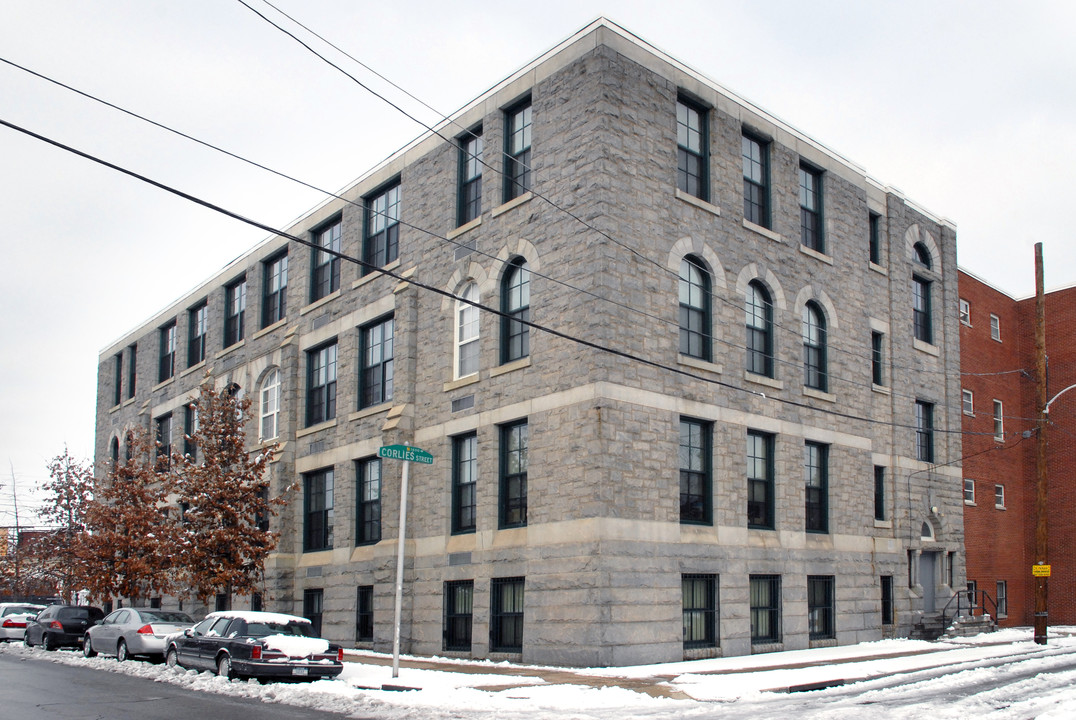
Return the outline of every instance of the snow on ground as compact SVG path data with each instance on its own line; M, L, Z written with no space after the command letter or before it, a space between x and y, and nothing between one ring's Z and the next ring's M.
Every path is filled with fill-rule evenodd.
M925 717L1058 720L1076 717L1076 628L1051 628L1048 646L1035 645L1028 627L937 643L908 640L891 640L841 647L622 668L526 668L538 676L524 677L504 673L509 664L436 659L442 670L402 668L394 680L389 666L349 662L339 679L299 685L227 681L212 674L138 662L119 663L111 658L85 658L73 652L28 649L19 644L0 644L0 652L137 676L198 690L388 720L419 716L435 720L461 717L542 720L668 720L718 717L728 720L794 716L798 719L849 720L871 715L872 720L900 720ZM658 698L630 688L650 678L661 687L693 699ZM790 694L766 691L793 686L844 681L844 685L816 691ZM386 684L417 688L407 693L380 689ZM608 683L604 688L565 681L572 679L600 684ZM361 658L375 653L355 652Z

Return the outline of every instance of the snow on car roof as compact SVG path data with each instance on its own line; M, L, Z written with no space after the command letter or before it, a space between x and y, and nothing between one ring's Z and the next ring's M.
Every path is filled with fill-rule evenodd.
M305 618L286 614L258 611L239 611L232 610L228 611L216 611L209 614L205 617L219 617L240 618L245 620L249 623L255 622L287 624L288 623L299 623L310 624L309 620Z

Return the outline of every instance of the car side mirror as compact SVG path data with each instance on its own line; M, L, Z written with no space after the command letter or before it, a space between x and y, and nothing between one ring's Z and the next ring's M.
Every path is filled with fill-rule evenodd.
M188 628L183 631L184 636L189 638L194 636L194 632L192 628Z

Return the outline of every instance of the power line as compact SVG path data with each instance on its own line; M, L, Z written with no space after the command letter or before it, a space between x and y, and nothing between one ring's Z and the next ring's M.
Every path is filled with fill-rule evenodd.
M529 320L518 318L509 313L460 296L456 294L336 251L326 249L309 240L288 233L163 183L0 118L0 124L35 139L153 186L203 207L274 235L282 237L301 245L324 252L360 266L365 270L378 273L423 290L470 305L480 310L582 346L719 387L774 401L787 406L853 421L882 426L916 430L918 426L875 419L813 406L803 402L771 396L719 380L698 375L693 372L642 357L626 351L602 345ZM933 432L945 434L962 434L962 430L934 429Z

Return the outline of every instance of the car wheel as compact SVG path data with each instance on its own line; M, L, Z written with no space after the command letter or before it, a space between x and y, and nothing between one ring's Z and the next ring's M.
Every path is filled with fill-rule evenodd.
M177 667L179 665L178 660L178 654L175 647L169 647L165 656L165 663L168 667L173 668Z
M227 655L221 655L217 663L217 672L218 676L228 679L232 679L232 671L230 657Z
M55 640L53 636L48 633L44 633L42 640L42 644L45 650L52 651L57 649L57 645Z
M89 636L85 636L83 640L82 650L84 657L89 658L95 657L97 653L92 649L92 645L91 640Z
M30 637L29 633L24 634L24 646L31 649L34 645Z
M127 645L125 641L121 639L119 642L117 647L116 658L118 662L122 662L126 661L129 657Z

